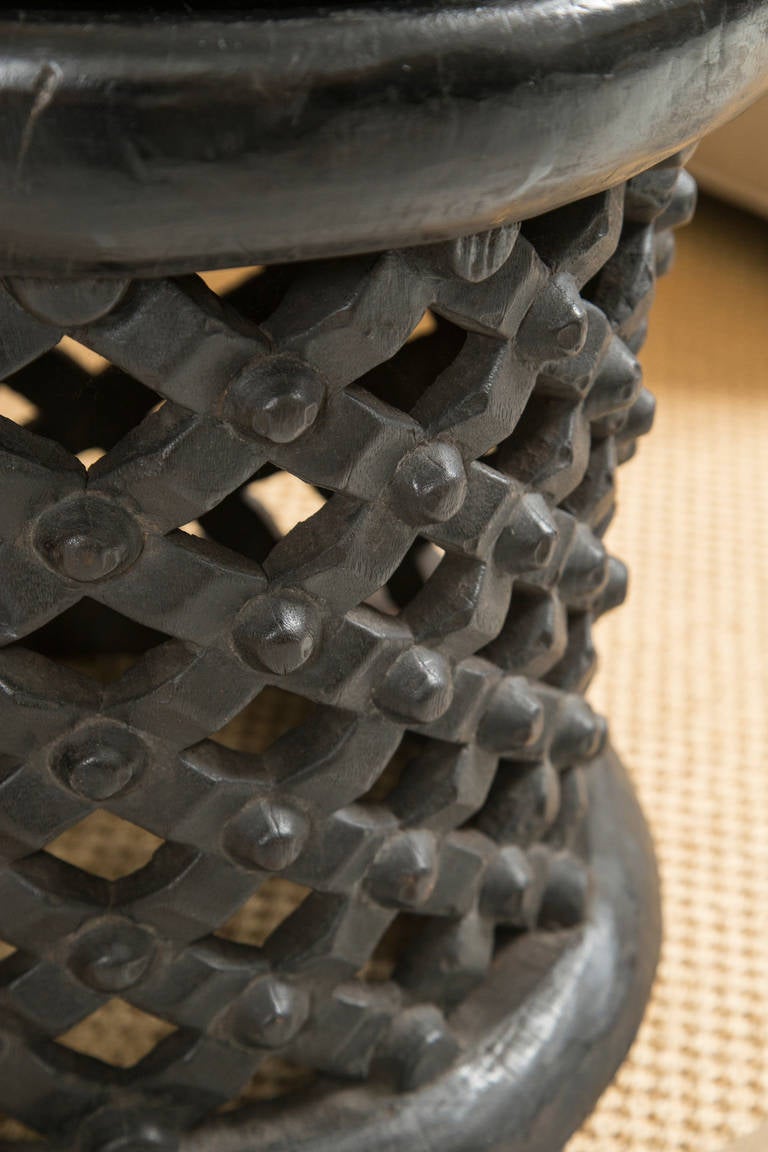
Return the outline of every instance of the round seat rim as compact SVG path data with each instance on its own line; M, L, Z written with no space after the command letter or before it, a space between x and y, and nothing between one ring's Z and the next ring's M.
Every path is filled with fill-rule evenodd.
M598 193L680 150L745 106L768 86L768 0L507 0L503 3L383 9L366 4L277 17L259 12L246 20L161 18L151 21L0 21L0 101L4 145L0 150L0 271L77 275L95 273L161 274L246 263L294 260L410 245L481 231Z

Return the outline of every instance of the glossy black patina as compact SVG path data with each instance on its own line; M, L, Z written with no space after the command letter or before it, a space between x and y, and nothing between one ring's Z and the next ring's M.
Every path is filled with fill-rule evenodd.
M768 17L764 0L638 0L575 4L554 0L516 0L506 3L289 6L226 19L184 18L0 22L3 55L0 88L3 103L1 264L28 268L55 259L73 270L116 269L122 262L141 273L235 265L254 257L266 262L373 249L478 231L508 219L523 219L620 181L691 142L758 95L768 65Z

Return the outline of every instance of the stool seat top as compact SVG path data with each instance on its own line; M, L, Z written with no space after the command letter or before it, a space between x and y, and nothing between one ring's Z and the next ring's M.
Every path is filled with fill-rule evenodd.
M429 3L265 4L213 16L195 1L191 4L145 4L109 17L72 12L49 17L33 10L0 22L0 270L47 273L163 273L246 263L290 260L417 243L483 230L507 219L529 217L610 186L675 152L741 109L768 86L768 0L515 0Z

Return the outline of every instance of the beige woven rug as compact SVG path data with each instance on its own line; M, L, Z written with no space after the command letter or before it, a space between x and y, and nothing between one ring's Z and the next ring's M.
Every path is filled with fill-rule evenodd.
M768 1114L768 590L768 225L705 201L693 226L679 235L677 267L660 286L648 345L642 357L648 383L658 397L657 426L621 475L619 515L609 535L609 547L628 562L633 575L628 604L600 625L597 641L603 659L593 698L610 718L614 740L631 769L655 835L664 884L665 946L654 999L632 1055L583 1131L570 1144L567 1152L721 1152L735 1137L752 1132ZM755 1152L768 1152L768 1131L754 1144Z
M596 640L604 656L593 699L610 716L614 740L630 767L655 834L664 882L667 939L653 1003L631 1057L586 1127L569 1145L568 1152L725 1152L738 1137L753 1134L738 1152L768 1152L768 1130L755 1134L768 1112L768 609L762 593L768 586L768 484L762 466L768 452L768 226L725 208L704 203L696 223L681 235L677 268L661 288L644 365L660 404L656 429L621 475L620 515L608 538L612 550L629 562L634 576L628 605L602 623ZM131 870L151 854L158 841L96 813L87 824L62 836L53 850L74 863L112 877ZM128 1067L161 1037L165 1026L148 1018L138 1028L135 1011L116 999L68 1035L70 1046ZM228 935L259 942L302 896L296 886L277 880L228 924ZM275 737L275 701L263 694L245 720L233 723L222 738L257 751ZM275 477L257 495L275 508L281 530L314 511L310 490ZM295 1072L276 1063L252 1086L251 1095L271 1095L295 1084ZM288 726L301 702L283 697L281 719ZM18 1125L0 1122L0 1138L23 1134ZM101 370L90 356L88 371Z

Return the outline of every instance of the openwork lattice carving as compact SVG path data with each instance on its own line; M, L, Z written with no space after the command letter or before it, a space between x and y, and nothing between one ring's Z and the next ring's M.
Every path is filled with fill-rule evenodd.
M491 965L499 929L517 932L577 924L590 894L579 829L586 802L584 772L604 741L604 724L582 697L593 668L592 623L624 597L626 572L601 543L614 508L614 471L652 421L653 404L636 363L657 264L669 260L669 229L689 213L690 179L670 162L621 187L534 220L454 242L313 264L267 268L221 300L198 278L80 281L9 278L0 293L2 378L40 409L31 426L1 421L0 731L0 935L15 951L0 963L0 1108L48 1137L98 1148L123 1131L162 1143L236 1097L270 1053L332 1076L383 1078L397 1090L418 1088L457 1057L449 1015ZM45 848L98 808L139 826L163 842L140 870L111 881L70 865ZM173 1030L131 1069L115 1068L71 1050L60 1039L116 997ZM209 739L270 685L303 697L315 708L257 756ZM299 907L257 948L214 934L273 875L311 890ZM318 489L323 506L283 536L256 508L247 485L279 469ZM72 659L86 613L103 648L134 655L119 678L101 684ZM110 362L92 389L54 350L64 334ZM383 979L368 964L395 920L402 931ZM87 469L76 454L96 445L109 450ZM409 341L426 312L428 334ZM203 536L180 530L195 520Z

